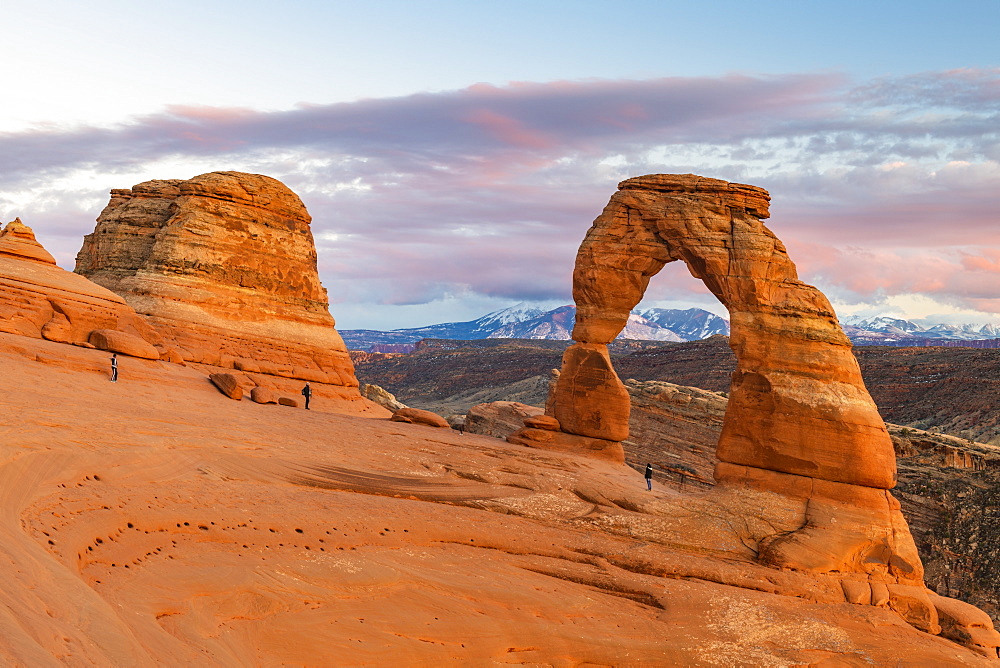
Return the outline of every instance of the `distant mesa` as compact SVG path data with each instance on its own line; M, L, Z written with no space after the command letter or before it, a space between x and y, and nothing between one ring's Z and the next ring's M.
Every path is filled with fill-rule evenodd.
M86 236L77 258L76 273L117 294L160 332L165 346L175 349L184 361L330 384L344 398L360 398L352 364L328 309L327 294L319 279L309 214L297 195L272 177L236 172L213 172L185 180L155 180L112 191L111 199L98 218L94 232Z

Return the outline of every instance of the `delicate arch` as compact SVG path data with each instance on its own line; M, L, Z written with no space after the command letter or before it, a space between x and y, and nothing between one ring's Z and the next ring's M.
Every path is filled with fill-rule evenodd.
M625 180L591 228L577 253L573 289L578 311L573 337L578 342L567 353L555 392L554 413L565 433L623 441L621 413L624 409L627 436L628 397L610 366L605 347L625 326L629 313L640 301L650 279L668 262L681 259L731 312L731 345L738 359L717 455L725 463L883 489L895 485L895 456L886 428L863 383L858 363L827 299L819 290L800 281L783 245L760 220L768 217L769 194L761 188L690 175L650 175ZM721 464L716 477L725 477L729 469ZM603 392L595 401L594 387Z

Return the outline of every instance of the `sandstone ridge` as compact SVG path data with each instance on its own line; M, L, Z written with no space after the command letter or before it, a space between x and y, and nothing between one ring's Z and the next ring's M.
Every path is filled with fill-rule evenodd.
M0 233L0 331L86 347L95 347L94 332L114 332L114 337L125 349L104 345L96 346L126 354L133 349L143 349L147 357L160 357L153 345L162 343L159 334L139 317L120 296L84 278L57 266L54 259L35 238L33 231L18 218L6 225ZM99 343L108 339L97 337Z
M743 537L761 565L840 581L847 603L889 606L915 627L932 634L941 633L940 611L923 581L923 567L899 505L888 490L895 485L896 469L892 440L865 386L856 359L827 299L819 290L798 280L796 270L780 240L760 221L769 216L769 194L761 188L690 175L648 175L623 181L580 245L572 279L577 311L573 345L564 352L561 373L553 386L546 412L557 420L561 431L542 431L526 426L507 439L512 442L605 457L612 451L624 461L620 442L628 438L629 393L614 372L607 349L642 298L649 281L666 263L681 260L731 312L731 343L737 362L717 453L715 497L742 517L747 529Z
M112 191L111 200L99 216L94 232L86 237L77 258L76 272L115 292L153 325L183 360L254 373L330 384L348 399L359 396L350 359L329 312L327 294L319 280L309 214L297 195L278 181L266 176L236 172L213 172L185 180L155 180Z

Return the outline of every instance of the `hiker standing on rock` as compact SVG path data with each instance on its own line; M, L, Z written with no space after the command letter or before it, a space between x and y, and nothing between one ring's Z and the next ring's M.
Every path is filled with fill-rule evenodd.
M647 484L647 488L650 492L652 488L652 481L653 469L650 463L647 463L645 470L645 479Z
M111 359L111 375L110 382L117 382L118 372L118 362L117 357L115 353L113 353Z
M312 395L312 391L310 386L308 382L307 382L304 387L301 391L301 393L304 398L305 405L305 409L309 409L310 400Z

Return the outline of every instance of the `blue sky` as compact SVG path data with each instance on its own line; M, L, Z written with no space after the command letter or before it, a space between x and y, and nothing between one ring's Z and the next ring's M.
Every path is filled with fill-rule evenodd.
M763 186L773 197L771 228L785 241L802 277L827 292L841 314L882 312L973 321L1000 321L1000 71L996 35L1000 26L1000 2L702 2L508 2L491 4L460 2L87 2L4 0L5 56L0 62L0 219L21 216L67 269L111 189L153 178L184 178L219 169L254 171L279 178L299 193L313 215L322 275L340 328L399 327L470 318L521 300L568 303L574 249L621 179L652 172L690 172ZM721 307L682 268L669 265L651 286L650 305Z

